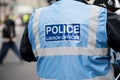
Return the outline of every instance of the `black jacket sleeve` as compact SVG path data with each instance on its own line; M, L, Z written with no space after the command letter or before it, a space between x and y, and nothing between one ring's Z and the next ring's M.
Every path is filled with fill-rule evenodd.
M108 12L107 23L107 30L108 42L109 46L115 50L116 51L120 52L120 16L115 13Z
M29 62L34 61L36 61L36 59L33 53L32 48L30 42L28 38L28 28L26 27L23 34L20 45L20 52L21 56L24 60Z

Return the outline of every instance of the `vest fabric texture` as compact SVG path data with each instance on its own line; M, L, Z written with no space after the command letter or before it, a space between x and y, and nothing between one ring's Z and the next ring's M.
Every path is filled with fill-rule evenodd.
M28 30L28 35L34 54L37 59L37 72L39 76L40 80L114 80L113 71L110 61L111 58L108 52L108 47L106 30L106 26L107 10L104 8L92 5L85 4L77 1L71 0L63 0L56 2L49 6L38 9L35 10L30 18L30 20Z

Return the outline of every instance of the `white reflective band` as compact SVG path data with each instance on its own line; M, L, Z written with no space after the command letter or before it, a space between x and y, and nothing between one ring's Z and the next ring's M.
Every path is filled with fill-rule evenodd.
M42 8L38 9L37 9L34 16L33 25L33 33L35 37L35 41L36 47L37 50L40 46L39 31L37 30L39 30L38 27L39 23L38 25L39 21L39 20L41 9Z
M96 46L96 33L98 21L99 9L99 7L91 5L91 14L90 12L91 16L90 14L89 24L88 35L88 48L91 48L89 49L93 48L93 50Z
M100 48L90 49L82 47L61 47L57 48L44 48L40 49L40 48L36 50L34 50L34 51L35 56L55 56L59 55L57 56L62 55L85 55L90 56L88 55L92 56L96 56L95 55L99 56L103 56L107 54L108 50L107 48L103 48L103 49Z

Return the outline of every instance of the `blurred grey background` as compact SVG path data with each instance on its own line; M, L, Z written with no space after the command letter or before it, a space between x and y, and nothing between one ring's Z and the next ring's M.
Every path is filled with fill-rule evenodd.
M40 7L47 6L46 0L0 0L0 21L1 19L0 28L0 48L1 50L2 40L2 33L3 25L2 25L6 14L10 14L12 19L14 19L16 24L16 33L17 35L15 41L16 39L16 43L19 49L20 45L20 41L25 27L26 26L22 25L22 21L20 20L22 15L27 14L31 14L34 9ZM24 61L21 62L15 54L10 48L8 52L8 53L2 65L0 65L0 80L37 80L36 67L36 63L32 62L33 63L29 63Z
M46 6L48 5L46 1L47 0L0 0L0 21L1 19L0 26L0 48L1 50L2 40L2 34L3 24L2 22L4 21L5 17L6 14L10 14L10 18L11 18L15 21L16 25L16 30L17 34L16 41L15 41L19 49L20 45L20 41L25 27L22 22L21 19L21 18L24 14L28 14L30 15L33 11L36 7L37 8L41 7ZM36 62L35 64L34 62L30 63L23 61L21 62L11 49L9 49L8 53L5 59L3 64L1 65L0 66L0 80L37 80L36 66Z

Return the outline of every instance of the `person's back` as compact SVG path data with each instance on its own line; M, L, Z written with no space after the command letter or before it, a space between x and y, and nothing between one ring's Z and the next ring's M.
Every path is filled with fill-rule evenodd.
M44 79L65 80L114 80L112 69L110 62L110 57L108 54L107 50L108 46L107 44L106 25L106 21L107 13L106 9L99 7L91 5L88 5L77 1L71 0L62 0L55 3L54 3L50 6L36 10L31 17L28 29L29 40L30 40L32 47L34 53L37 58L37 69L39 77Z

